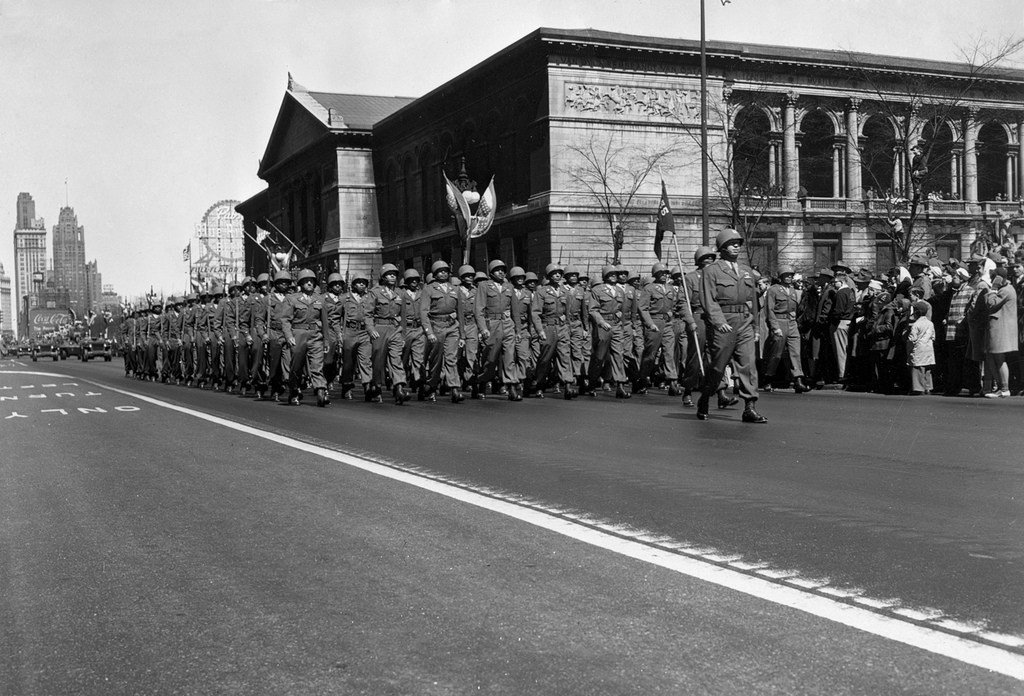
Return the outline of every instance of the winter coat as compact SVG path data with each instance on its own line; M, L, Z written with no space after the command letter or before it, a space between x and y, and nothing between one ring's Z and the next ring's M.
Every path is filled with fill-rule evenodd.
M987 351L992 354L999 354L1018 351L1017 302L1016 292L1011 284L1004 284L997 290L993 289L985 297L985 301L988 312Z
M908 365L917 367L935 365L934 343L935 332L933 323L927 317L923 316L916 319L911 326L907 341Z

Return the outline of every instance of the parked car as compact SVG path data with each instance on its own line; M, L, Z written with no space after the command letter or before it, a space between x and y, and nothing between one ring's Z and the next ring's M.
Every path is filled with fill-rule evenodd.
M34 346L31 353L33 362L37 361L41 357L51 357L54 361L58 361L60 358L60 352L58 346L51 342L44 342L37 342Z
M97 358L101 357L106 361L111 361L113 352L111 341L108 339L97 338L93 339L83 339L81 346L80 357L83 362L93 358Z

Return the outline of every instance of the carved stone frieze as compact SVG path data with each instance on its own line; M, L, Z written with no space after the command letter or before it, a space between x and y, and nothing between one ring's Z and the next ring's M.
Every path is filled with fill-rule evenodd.
M565 105L568 110L584 113L607 114L663 119L684 122L700 121L700 90L660 88L620 85L568 83L565 87Z

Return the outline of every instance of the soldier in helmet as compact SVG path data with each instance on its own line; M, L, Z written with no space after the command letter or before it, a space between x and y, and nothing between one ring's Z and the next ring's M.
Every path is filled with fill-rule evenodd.
M432 281L423 289L420 300L420 318L429 346L425 399L433 401L442 378L449 389L453 404L463 401L461 389L462 380L458 369L459 349L464 345L458 313L460 289L450 283L451 268L447 262L440 260L433 262L431 269Z
M171 296L167 302L167 309L161 317L161 335L164 348L164 359L161 371L161 382L166 383L172 379L177 385L181 379L181 333L182 327L181 304L178 298Z
M573 399L577 394L576 377L573 372L571 358L571 339L567 311L570 290L561 284L564 270L559 263L550 263L545 270L547 283L538 287L534 294L531 305L531 317L535 333L539 336L540 352L537 361L533 390L526 396L542 398L545 389L552 384L561 385L565 400Z
M240 283L241 287L237 307L238 324L236 338L237 346L235 372L240 394L244 396L248 394L248 389L250 385L250 372L251 354L253 343L251 335L251 326L252 320L250 299L255 290L255 279L249 276L245 276Z
M323 296L327 320L326 324L323 329L325 346L324 367L324 375L327 386L328 404L331 385L341 372L343 364L343 349L344 315L343 292L344 280L340 273L334 272L327 277L326 284L326 291Z
M219 301L214 319L214 330L216 334L221 361L222 388L225 393L232 393L236 380L236 373L235 369L238 344L239 307L240 285L236 280L228 285L228 294Z
M256 277L255 282L256 291L250 294L249 300L250 324L250 339L253 347L249 378L250 383L255 391L257 399L261 400L265 398L269 380L268 359L269 337L268 305L270 289L270 277L268 273L261 273Z
M342 385L342 399L352 400L352 391L357 372L364 391L364 398L369 402L376 397L371 386L372 376L372 368L371 355L372 349L370 337L366 330L365 313L363 303L369 284L369 275L360 271L354 274L349 289L342 297L344 324L342 336L342 345L343 363L341 379Z
M528 383L533 384L535 380L536 363L540 353L540 336L534 329L531 316L533 296L540 284L540 278L535 272L527 271L524 281L525 291L529 293L530 301L524 308L525 321L527 322L528 348L530 356L527 369L528 377Z
M515 364L515 348L519 318L519 306L513 300L513 289L505 282L506 266L501 260L492 260L488 265L489 279L477 285L475 293L474 313L483 349L476 378L476 384L489 384L495 377L500 362L500 379L508 390L508 398L512 401L522 401Z
M424 376L426 337L421 318L421 275L416 269L410 268L403 272L403 288L398 291L401 301L401 322L403 338L402 360L409 383L410 389L416 389L418 400L427 400L427 394Z
M155 382L158 377L158 360L160 344L160 330L162 309L160 304L153 302L150 306L150 310L147 314L145 325L145 365L144 370L145 378Z
M765 391L772 391L774 378L783 355L784 349L789 358L794 389L798 394L810 389L802 383L803 375L801 353L801 339L797 321L798 296L796 291L793 287L794 269L790 267L782 267L778 275L779 282L769 287L765 297L767 329L770 335L765 368Z
M213 286L211 302L208 312L208 321L210 341L209 346L210 354L209 359L210 385L212 389L220 389L224 373L224 348L223 319L221 315L227 292L223 285L217 284Z
M182 383L188 385L194 379L195 363L195 343L194 322L196 307L196 294L190 293L185 298L185 305L182 311L182 357L181 361Z
M522 392L525 386L527 392L531 390L532 361L531 340L530 311L532 300L532 292L526 288L527 274L524 268L515 265L509 272L508 278L512 288L512 302L518 305L518 320L515 327L515 342L512 350L513 358L515 386L518 392Z
M471 398L481 398L480 386L476 380L476 366L478 359L479 343L480 337L475 317L475 304L476 296L474 282L476 272L472 266L467 264L460 267L458 272L460 283L457 289L459 329L463 345L460 354L459 367L462 378L463 389L469 388L471 392Z
M400 405L410 398L406 389L407 378L402 361L404 342L401 325L402 313L402 299L397 290L398 268L392 264L384 264L379 277L380 283L368 292L363 300L366 329L372 341L373 369L373 400L380 402L382 389L390 376L395 404Z
M690 306L690 311L695 323L688 344L681 377L683 389L683 406L693 407L692 392L701 389L707 364L709 360L707 333L704 318L705 314L701 299L701 288L703 269L715 260L717 255L710 247L702 246L697 249L694 256L695 270L685 275L683 279ZM723 409L735 404L738 400L725 393L729 383L724 376L718 387L718 408Z
M635 286L639 281L639 274L633 273L623 264L617 267L618 273L618 287L623 294L623 304L622 308L623 318L622 324L623 338L623 356L626 375L632 384L632 393L637 393L639 386L639 365L642 354L643 341L636 336L635 327L640 325L639 310L639 293ZM635 350L639 341L640 351Z
M312 270L302 268L297 277L299 291L289 296L281 312L282 330L292 350L292 357L290 369L290 389L289 404L298 405L301 400L301 382L304 369L317 399L317 406L322 407L327 406L326 384L323 373L324 329L329 323L323 298L315 291L316 275Z
M578 385L582 387L586 381L587 360L590 350L587 344L588 333L587 326L589 320L585 306L586 300L586 292L580 284L580 271L572 266L566 268L563 277L566 294L566 314L570 335L570 352L571 370Z
M288 289L292 281L291 273L281 270L274 275L273 291L267 298L268 354L268 365L271 399L278 401L283 396L285 386L290 380L290 368L292 360L291 346L283 329L283 321L289 302Z
M663 357L663 374L668 383L668 392L670 396L678 396L676 337L672 321L672 314L675 308L678 289L669 282L670 269L663 263L659 262L654 264L651 271L652 279L641 292L638 309L645 328L644 341L644 351L641 360L638 393L644 393L651 384L659 349Z
M126 378L132 376L135 370L134 352L135 342L135 336L137 320L137 312L131 311L124 320L121 325L121 342L124 347L123 349L124 369Z
M195 337L196 365L194 376L194 385L198 388L202 388L208 379L209 365L209 341L208 330L210 293L206 290L202 290L199 294L193 320Z
M597 387L602 384L602 377L609 368L611 380L616 386L616 398L630 398L630 392L626 390L627 379L624 368L623 304L625 300L625 294L618 285L619 269L613 265L606 265L602 270L602 282L591 287L587 304L592 325L592 350L588 373L587 387L584 393L593 396Z
M716 246L720 258L706 267L703 272L701 294L710 345L710 360L703 390L697 409L697 419L707 420L710 395L717 387L730 361L734 364L740 395L745 404L742 420L748 423L766 423L767 419L756 411L755 406L758 396L756 366L756 318L759 312L755 278L749 267L738 260L743 237L734 229L725 229L716 236Z

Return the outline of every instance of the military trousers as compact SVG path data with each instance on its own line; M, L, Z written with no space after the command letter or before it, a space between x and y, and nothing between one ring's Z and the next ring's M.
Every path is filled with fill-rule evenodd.
M675 343L675 365L677 378L681 378L685 373L685 364L689 352L690 334L685 321L680 317L675 317L671 322Z
M194 351L195 345L193 336L186 333L182 341L181 358L181 375L183 380L188 380L193 378L195 368Z
M285 338L282 332L272 330L268 344L268 369L271 394L282 394L286 384L289 380L291 361L291 347Z
M197 382L208 379L209 373L209 344L206 335L200 331L197 337L195 348L196 352L196 367L195 378Z
M537 360L535 376L535 388L542 390L558 382L569 384L575 382L575 376L572 370L571 355L571 343L569 327L564 323L544 325L544 337L540 344L540 354Z
M475 378L480 346L478 327L476 325L474 321L470 320L463 323L464 345L460 351L459 362L459 370L464 384L471 384Z
M343 361L341 380L343 385L353 385L357 376L360 383L366 385L372 381L371 341L368 333L364 328L346 326L343 331L343 339L342 343Z
M433 391L437 389L442 378L449 388L459 388L462 381L458 370L459 354L459 334L458 325L453 322L447 324L440 322L431 324L431 330L435 340L429 344L429 350L427 376L428 388Z
M769 383L775 376L784 353L788 356L792 375L795 379L803 376L801 352L801 343L799 331L795 321L785 318L778 318L775 323L782 332L781 336L771 333L769 341L765 369L765 378Z
M587 369L587 361L590 351L587 339L587 332L582 322L578 320L570 320L569 324L570 342L570 364L574 376L581 376L585 374Z
M707 334L710 345L710 361L708 366L705 384L712 389L718 389L731 361L737 383L739 396L746 401L755 401L758 396L758 386L756 366L756 347L754 327L751 314L727 313L724 317L733 330L725 333L719 331L712 325L707 325Z
M343 351L341 342L335 338L329 340L325 340L324 361L324 376L328 386L340 375L343 367Z
M251 346L248 332L239 330L237 333L236 344L237 346L235 368L235 380L244 385L248 385L249 381L250 363L250 354Z
M223 340L221 345L222 359L222 377L226 386L233 384L236 380L236 361L238 349L237 333L233 330L225 329L222 335Z
M488 384L498 376L498 367L500 363L500 377L502 382L506 384L516 382L515 349L516 337L514 324L511 319L502 318L500 319L488 319L486 323L489 336L482 345L477 376L477 384Z
M257 339L253 346L253 355L249 375L249 382L256 390L261 392L266 390L269 381L268 358L268 343L262 340Z
M403 340L402 359L408 379L414 384L419 384L425 377L425 360L427 344L426 333L421 326L406 327Z
M375 328L378 334L378 338L372 340L372 381L382 388L385 384L388 377L392 386L406 383L407 379L402 360L404 341L400 328L396 325L378 324Z
M640 365L640 377L645 383L650 384L653 375L660 349L663 362L663 373L666 379L673 380L678 380L675 332L671 321L661 317L653 317L655 329L646 329L644 335L644 350Z
M123 349L122 355L124 362L124 368L126 376L135 371L134 347L127 343Z
M592 348L588 371L588 384L591 389L599 387L606 369L610 369L610 379L618 385L627 382L624 366L624 351L625 343L622 323L612 323L608 329L595 325L592 331Z
M164 359L161 368L161 377L176 380L181 378L181 362L182 345L180 339L171 339L165 344L164 351Z
M522 382L527 380L528 376L532 374L534 365L534 360L531 348L531 337L528 328L524 326L520 328L514 343L513 353L514 353L514 382Z
M303 372L308 376L309 386L314 390L326 387L323 371L324 345L322 334L319 330L301 329L293 329L293 335L295 343L291 350L291 357L289 386L293 393L301 390Z
M222 379L223 373L223 357L224 347L217 334L211 333L211 338L208 344L208 370L207 375L209 379L216 383Z
M683 388L691 391L701 389L710 363L710 356L706 324L699 315L695 318L697 322L694 330L687 345L687 352L684 364L684 369L680 377ZM718 388L726 388L728 384L723 376Z
M635 331L632 321L622 323L623 341L623 359L625 372L629 381L636 382L639 377L640 356L634 351Z
M147 338L145 349L145 369L144 371L147 376L157 377L158 373L159 342L156 336L151 336Z

